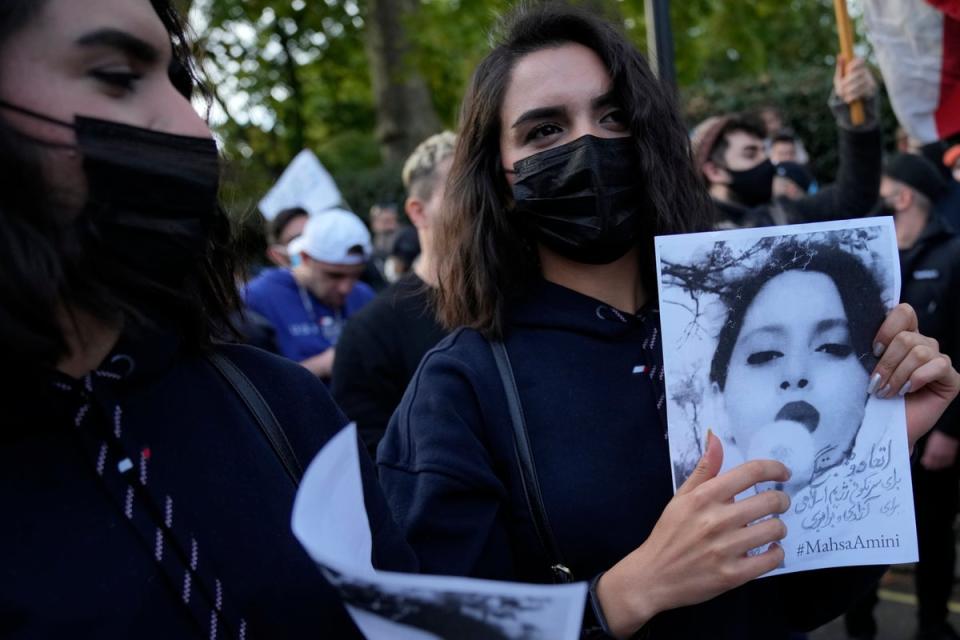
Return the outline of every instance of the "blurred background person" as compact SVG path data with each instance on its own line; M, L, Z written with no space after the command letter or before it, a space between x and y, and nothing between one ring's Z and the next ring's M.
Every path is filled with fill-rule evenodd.
M288 247L290 243L301 235L309 217L308 211L297 207L283 210L276 215L273 219L265 223L267 244L266 257L275 267L290 268L294 257L289 254Z
M383 280L384 286L388 283L385 272L385 263L391 252L395 238L401 226L397 204L390 202L380 202L370 207L369 214L369 220L372 237L373 252L371 258L371 264L378 272Z
M776 137L783 132L788 133L791 137L793 157L788 159L804 164L809 163L809 156L802 140L792 132L782 112L778 107L771 105L766 105L756 112L763 124L765 133L767 153L771 153Z
M946 192L946 185L937 167L918 154L897 154L886 164L881 185L882 210L894 218L900 255L902 282L901 300L910 304L917 312L920 332L938 340L941 350L955 361L960 360L960 239L934 212L934 207ZM957 454L960 441L960 406L955 401L937 422L931 432L917 443L913 458L912 473L919 553L915 574L917 601L917 640L952 640L960 637L947 622L947 604L953 588L956 544L953 527L958 507L958 475ZM878 629L872 611L877 602L876 593L870 593L848 612L845 621L851 638L874 638Z
M837 64L829 106L834 111L839 138L840 163L836 182L819 190L817 194L793 201L785 209L790 223L858 217L871 211L877 200L882 161L882 143L876 104L877 84L864 61L856 58L847 65L840 59ZM710 117L695 128L691 137L696 165L707 184L712 198L718 209L721 228L767 226L775 223L769 210L775 171L764 142L766 131L761 121L738 115ZM860 99L865 106L866 118L863 124L855 126L851 122L849 104Z
M789 209L792 203L800 200L816 192L817 188L816 182L811 172L804 166L798 163L785 161L775 165L775 174L772 185L772 194L773 198L769 208L770 216L775 224L787 224L791 216Z
M943 155L943 162L945 166L950 171L954 181L960 182L960 143L951 145Z
M769 155L771 162L775 165L785 162L791 162L800 163L798 159L799 155L798 148L799 142L795 135L791 130L785 129L781 129L770 138Z
M343 411L356 422L363 441L373 455L391 417L425 353L438 343L446 334L435 318L431 297L437 282L434 228L442 212L447 178L457 137L450 131L430 136L417 147L404 164L402 178L408 195L403 207L416 230L420 252L413 264L413 269L384 291L346 326L338 346L331 391Z
M960 142L948 146L942 157L943 165L947 172L946 181L948 185L947 195L939 202L935 209L935 213L940 216L945 223L950 225L953 230L960 232Z
M329 380L332 373L336 346L343 328L348 320L374 297L374 291L359 280L372 253L369 230L356 215L344 210L334 209L310 217L301 234L287 249L299 258L298 264L288 269L279 268L267 270L251 281L243 290L244 301L248 307L268 320L275 329L278 347L282 355L298 362L322 379Z
M393 246L385 264L385 271L386 279L392 284L411 271L416 260L421 255L421 248L418 229L411 226L404 226L398 232L394 241Z

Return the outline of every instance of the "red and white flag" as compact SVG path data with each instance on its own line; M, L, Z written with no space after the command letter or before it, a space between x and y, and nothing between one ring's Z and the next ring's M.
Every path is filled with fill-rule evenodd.
M960 132L960 0L861 0L869 39L873 45L894 111L900 123L911 137L924 144L939 140Z

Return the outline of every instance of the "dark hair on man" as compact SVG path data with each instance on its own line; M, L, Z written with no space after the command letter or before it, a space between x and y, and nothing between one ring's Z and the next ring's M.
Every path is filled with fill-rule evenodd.
M639 241L643 282L647 292L656 292L653 235L704 230L711 227L713 210L707 194L694 169L689 142L672 89L661 84L638 51L617 27L588 11L554 1L522 6L507 18L500 42L476 68L462 103L458 139L448 184L446 207L438 226L439 286L437 297L439 318L448 327L467 325L494 337L502 335L503 310L507 301L522 295L541 272L534 244L510 212L512 197L500 159L501 108L515 63L529 53L570 43L580 44L597 53L613 80L613 92L638 149L639 161L638 181L643 182L651 203L644 235Z
M797 140L794 132L790 129L781 129L774 134L771 138L771 143L777 143L782 142L795 144Z
M729 146L728 138L732 133L742 132L762 140L766 138L765 128L762 122L753 115L740 115L731 116L717 134L715 143L709 152L708 159L718 165L723 167L727 166L724 159Z
M393 201L382 201L376 203L371 207L370 212L371 216L375 216L387 211L397 214L399 211L399 207L397 203Z
M180 290L174 291L128 272L123 265L90 249L78 221L70 218L55 201L43 176L43 167L36 149L11 127L0 112L0 174L5 179L0 194L0 324L3 328L0 347L8 363L32 372L52 366L69 353L63 323L72 321L71 311L81 311L105 323L123 322L126 330L157 324L177 331L185 348L197 350L210 344L212 337L227 330L229 312L238 306L238 296L233 279L235 260L231 247L231 224L222 210L209 223L207 249ZM202 90L180 16L168 0L150 0L167 31L174 51L169 73L174 86L187 98ZM0 46L36 17L45 3L41 0L6 0L0 4Z
M280 211L267 225L267 239L269 244L276 244L280 242L284 231L291 222L298 218L309 216L309 213L304 209L300 207L291 207Z
M816 242L802 243L790 240L776 247L762 266L729 287L722 297L728 309L727 316L719 333L717 346L711 362L710 378L722 391L725 386L730 360L747 312L761 290L772 278L789 271L818 272L829 276L838 290L848 323L853 349L864 369L870 373L877 362L873 354L873 340L886 314L882 296L882 288L873 272L855 255L836 246Z

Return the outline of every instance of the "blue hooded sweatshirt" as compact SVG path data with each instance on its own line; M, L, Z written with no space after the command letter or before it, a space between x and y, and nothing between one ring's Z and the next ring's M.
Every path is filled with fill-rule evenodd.
M645 541L673 494L663 404L664 396L659 337L659 313L651 309L627 316L596 300L554 284L542 282L523 300L507 312L504 339L512 362L549 522L564 561L578 579L588 579L606 570ZM380 478L393 513L417 553L424 572L547 583L550 559L537 539L521 486L506 398L488 341L475 330L460 328L425 356L378 450ZM653 638L786 639L789 629L811 629L842 613L851 600L877 580L884 569L875 567L809 572L754 581L701 605L663 612L646 626Z

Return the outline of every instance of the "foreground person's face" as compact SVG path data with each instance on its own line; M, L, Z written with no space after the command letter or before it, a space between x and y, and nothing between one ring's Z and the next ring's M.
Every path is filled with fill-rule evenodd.
M625 137L630 135L623 112L611 94L613 83L601 59L590 48L571 43L535 51L521 58L513 68L501 110L501 126L500 149L503 169L511 169L517 161L547 149L568 143L588 134L604 138ZM512 184L512 174L506 175Z
M0 53L0 99L69 123L78 115L113 121L169 133L200 137L211 137L209 129L187 100L174 86L169 75L172 53L169 35L148 0L45 0L43 6L29 23L9 39ZM86 198L81 159L73 151L41 147L47 165L47 178L53 191L63 194L66 204L79 207ZM0 116L19 130L37 139L53 143L71 145L75 141L73 131L7 110L0 110Z
M813 473L838 464L851 447L864 416L868 375L859 362L851 340L851 332L839 292L830 276L817 272L788 271L769 280L758 293L747 311L729 363L725 388L722 393L731 433L739 449L749 458L762 441L776 442L778 438L795 437L809 438L805 449L814 454L814 459L802 461L796 465Z

